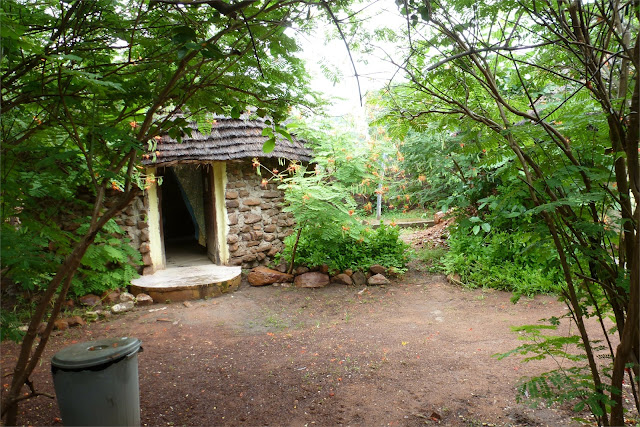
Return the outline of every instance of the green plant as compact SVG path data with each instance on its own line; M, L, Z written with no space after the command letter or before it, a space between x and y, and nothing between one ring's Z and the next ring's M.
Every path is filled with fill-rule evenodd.
M522 295L531 296L538 293L546 293L559 294L563 280L557 256L549 243L541 240L537 234L519 231L503 232L494 231L488 234L474 234L467 227L452 227L448 242L450 247L449 251L445 253L442 259L442 265L446 273L458 273L465 284L472 287L487 287L514 292L514 301Z
M614 403L604 395L595 391L586 355L577 351L580 347L581 339L579 335L560 335L547 333L556 331L561 319L552 318L547 320L545 324L529 325L511 328L520 335L519 339L529 342L507 352L495 355L499 360L514 354L526 355L525 361L538 360L550 357L557 361L559 368L536 376L522 378L518 385L518 402L525 403L533 407L543 404L549 406L553 404L572 403L574 411L579 412L587 407L598 419L605 415L603 407L610 407ZM608 358L606 346L594 340L594 349L602 359ZM605 368L605 374L610 375L610 370Z
M447 253L447 249L439 247L431 248L427 247L416 251L416 257L424 266L426 270L431 273L443 273L446 271L445 266L443 261Z
M129 239L124 237L125 233L114 221L109 221L98 235L94 244L87 250L80 267L72 282L70 293L76 296L80 296L90 293L96 293L100 294L106 290L125 287L138 275L135 266L141 265L141 254L129 244Z
M398 238L399 232L397 228L382 225L377 229L373 230L362 227L357 233L347 233L340 229L330 229L313 226L304 227L298 243L296 255L296 264L313 267L326 264L331 272L338 272L346 269L367 270L372 264L379 264L387 267L404 268L409 259L408 246ZM291 261L292 248L295 243L295 234L285 238L285 249L282 254L282 258Z

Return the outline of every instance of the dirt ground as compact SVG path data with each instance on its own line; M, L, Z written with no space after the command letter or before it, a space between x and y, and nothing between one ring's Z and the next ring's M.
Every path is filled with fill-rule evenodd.
M512 349L521 343L509 327L565 314L565 307L553 297L541 296L511 304L509 292L469 290L448 283L443 276L425 274L415 263L406 275L385 287L356 288L333 284L321 289L270 287L255 288L244 283L236 293L209 300L141 307L111 320L56 333L41 364L32 378L40 391L53 393L49 361L55 352L72 343L118 336L133 336L142 340L144 350L138 357L142 425L253 426L306 426L310 425L413 426L434 424L457 426L547 426L574 425L569 407L533 409L515 402L518 379L558 367L552 360L524 363L517 356L498 360L491 355ZM26 425L61 425L55 400L40 396L21 405L19 422ZM11 342L1 346L2 374L9 374L16 359L18 347Z

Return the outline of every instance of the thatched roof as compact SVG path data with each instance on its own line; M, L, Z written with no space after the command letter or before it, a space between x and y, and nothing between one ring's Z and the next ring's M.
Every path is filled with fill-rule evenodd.
M312 151L294 136L292 142L284 138L278 138L275 149L269 153L265 153L262 148L264 143L268 138L262 135L262 131L267 125L261 120L254 120L234 119L223 117L217 117L212 124L210 133L201 133L196 123L192 122L189 126L193 131L190 137L185 135L180 143L167 135L163 135L157 145L155 160L153 154L143 157L142 161L144 165L158 165L169 166L173 164L196 163L206 161L221 161L252 158L281 158L309 162L312 157Z

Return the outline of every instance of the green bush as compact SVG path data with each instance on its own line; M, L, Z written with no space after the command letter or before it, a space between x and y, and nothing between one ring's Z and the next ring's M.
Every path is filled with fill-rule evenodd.
M18 228L5 223L2 228L2 263L5 278L13 281L24 291L40 291L47 285L56 266L60 264L66 255L71 242L75 240L88 226L88 222L74 232L65 231L54 221L46 218L40 221L24 220ZM88 250L82 260L81 265L74 277L70 291L72 296L81 296L91 292L96 293L128 285L131 279L138 275L135 266L141 264L141 255L129 245L129 241L121 227L111 219L97 236L94 244Z
M378 264L388 268L392 267L400 270L404 269L409 259L408 245L399 239L399 228L382 225L378 228L373 230L364 228L358 233L348 233L335 230L329 230L318 227L308 226L303 229L298 244L295 261L296 265L302 265L313 267L327 264L331 272L343 271L348 268L356 270L367 270L371 265ZM296 235L292 234L285 239L286 246L281 258L289 262L292 254L292 249L295 243Z
M476 234L463 227L452 228L449 240L450 250L442 259L446 273L458 273L464 283L472 287L487 287L514 292L516 300L521 295L530 296L539 293L556 293L560 291L563 278L559 267L557 254L549 242L541 240L536 233L517 231L506 232L502 231L493 231L487 234L482 233Z

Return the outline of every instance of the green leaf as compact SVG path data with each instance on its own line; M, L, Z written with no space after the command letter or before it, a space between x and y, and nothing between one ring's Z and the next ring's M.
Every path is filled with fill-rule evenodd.
M270 153L274 150L276 145L276 141L274 136L272 136L264 142L263 147L263 152L266 153Z
M192 41L196 39L196 32L192 27L188 26L179 26L181 27L174 28L173 31L172 41L177 44L183 44L187 42Z
M177 59L180 60L181 60L188 54L189 50L189 49L185 47L181 47L177 52Z
M205 48L201 49L200 53L201 53L203 57L210 59L221 59L225 57L224 53L215 45L207 45Z
M478 225L477 225L473 227L472 231L474 235L477 235L478 234L480 230L480 226Z
M279 126L276 129L277 132L293 143L293 140L291 135L286 130Z
M482 225L481 223L481 228L486 232L488 233L491 229L491 227L489 223L483 223Z

